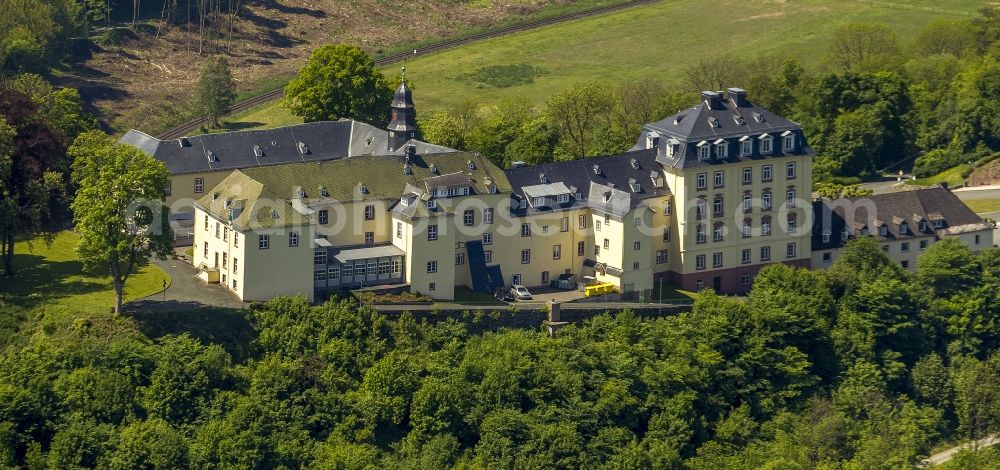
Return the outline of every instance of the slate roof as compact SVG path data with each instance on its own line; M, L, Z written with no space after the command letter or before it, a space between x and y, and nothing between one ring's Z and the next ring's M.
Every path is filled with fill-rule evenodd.
M823 250L841 247L845 243L841 238L841 232L846 227L853 238L859 236L862 229L867 227L869 234L883 241L902 240L911 238L947 235L969 231L986 230L989 226L949 190L941 187L932 188L814 202L813 211L812 250ZM822 237L823 232L830 231L830 240L824 244ZM880 236L879 227L884 224L888 230L885 236ZM942 227L935 229L932 224L934 220L942 220ZM927 221L925 231L918 230L920 221ZM902 222L907 225L907 233L901 233ZM868 206L874 207L874 213L868 214ZM856 207L851 218L848 213L852 207Z
M327 161L294 163L270 167L253 167L234 171L196 203L199 207L224 220L228 217L227 200L240 201L244 208L233 220L234 224L244 228L255 221L262 227L303 224L312 215L311 204L325 201L398 200L404 193L423 186L426 179L438 176L430 172L430 165L434 164L443 173L464 172L466 180L472 174L471 185L475 193L484 194L488 192L488 178L496 185L498 192L509 192L511 188L503 172L484 157L462 152L418 156L409 159L412 174L407 174L402 170L407 157L393 155L365 156ZM468 170L467 163L471 159L477 169ZM278 210L278 218L271 218L271 209ZM301 189L305 194L300 200L296 192ZM358 189L362 183L368 192L363 193Z
M540 165L505 169L506 176L510 183L513 193L519 197L525 197L524 189L541 184L539 175L544 173L549 184L560 182L566 185L572 192L569 203L555 204L550 207L518 209L516 205L512 205L512 211L516 214L556 210L578 206L589 206L589 201L597 197L601 202L600 207L605 207L601 193L610 189L616 194L616 200L627 200L626 209L638 206L643 199L671 194L665 183L660 187L655 187L651 175L654 171L662 177L661 167L656 161L656 149L644 149L616 155L548 163ZM632 192L629 183L630 178L640 184L640 192ZM576 200L575 193L580 193L582 200ZM632 167L633 159L638 167ZM600 172L594 171L595 164Z
M694 107L683 110L662 120L645 125L633 150L647 147L647 137L658 138L657 147L660 153L660 162L666 165L682 168L758 160L778 156L803 155L810 156L814 153L807 143L799 125L743 98L738 101L734 98L724 98L720 94L715 104L709 104L712 100L706 99L704 92L702 101ZM697 157L697 145L702 142L713 145L722 138L728 145L728 157L700 161ZM773 137L771 154L761 154L757 140L766 133ZM796 134L796 147L789 151L783 150L780 140L786 131ZM751 155L745 156L740 155L740 142L741 138L753 138L755 142ZM677 144L673 157L667 154L667 145ZM744 94L742 90L730 88Z
M313 161L322 161L366 155L405 155L406 145L394 152L389 152L387 132L365 123L345 119L337 121L323 121L269 129L252 130L200 135L162 141L137 130L129 130L119 142L131 144L164 163L172 174L179 174L221 171ZM456 150L411 139L418 153L435 153L456 152ZM261 150L261 157L255 154L255 145ZM303 152L299 147L299 142L304 143ZM215 156L215 161L209 158L209 153Z

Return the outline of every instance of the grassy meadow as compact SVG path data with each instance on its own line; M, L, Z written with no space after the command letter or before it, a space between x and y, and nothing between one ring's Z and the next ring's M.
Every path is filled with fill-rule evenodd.
M827 44L834 30L845 22L883 22L894 28L903 44L923 25L940 18L972 17L988 2L965 0L914 0L903 2L844 0L715 0L710 7L700 0L674 0L524 32L413 59L407 62L407 73L414 83L414 102L422 114L470 99L485 107L503 97L523 96L537 104L576 81L652 77L674 86L683 86L683 71L694 58L727 53L734 55L792 54L809 67L822 65ZM231 119L230 128L270 127L301 122L276 104L269 104ZM386 68L386 73L397 73L398 65Z
M75 251L79 239L78 235L69 231L58 233L50 243L41 238L16 243L14 263L17 275L12 278L0 278L0 310L10 306L30 308L42 306L46 309L77 311L92 311L114 307L114 295L110 276L85 273ZM148 296L162 291L164 284L169 285L170 279L166 272L154 265L150 265L129 277L124 288L126 302Z

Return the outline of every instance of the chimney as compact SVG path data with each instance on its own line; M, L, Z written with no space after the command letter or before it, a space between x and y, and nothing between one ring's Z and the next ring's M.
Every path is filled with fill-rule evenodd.
M745 107L750 106L746 98L746 90L739 88L728 88L728 97L731 102L737 107Z
M721 97L719 92L711 91L701 91L701 99L708 105L710 109L721 109Z

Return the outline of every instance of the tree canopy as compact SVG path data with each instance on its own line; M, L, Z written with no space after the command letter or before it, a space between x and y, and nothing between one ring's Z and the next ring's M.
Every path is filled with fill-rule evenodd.
M303 117L306 122L347 118L369 123L383 128L389 121L388 109L394 90L375 64L373 59L359 47L350 45L326 45L315 50L297 76L285 87L285 102L292 114Z

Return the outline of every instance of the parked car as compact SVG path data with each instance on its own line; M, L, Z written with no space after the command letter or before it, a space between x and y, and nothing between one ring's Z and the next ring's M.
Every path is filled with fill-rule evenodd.
M511 294L519 300L528 300L532 299L531 293L522 285L513 285L510 290Z
M511 302L515 301L514 295L506 288L501 287L496 289L494 293L494 297L499 300L505 302Z

